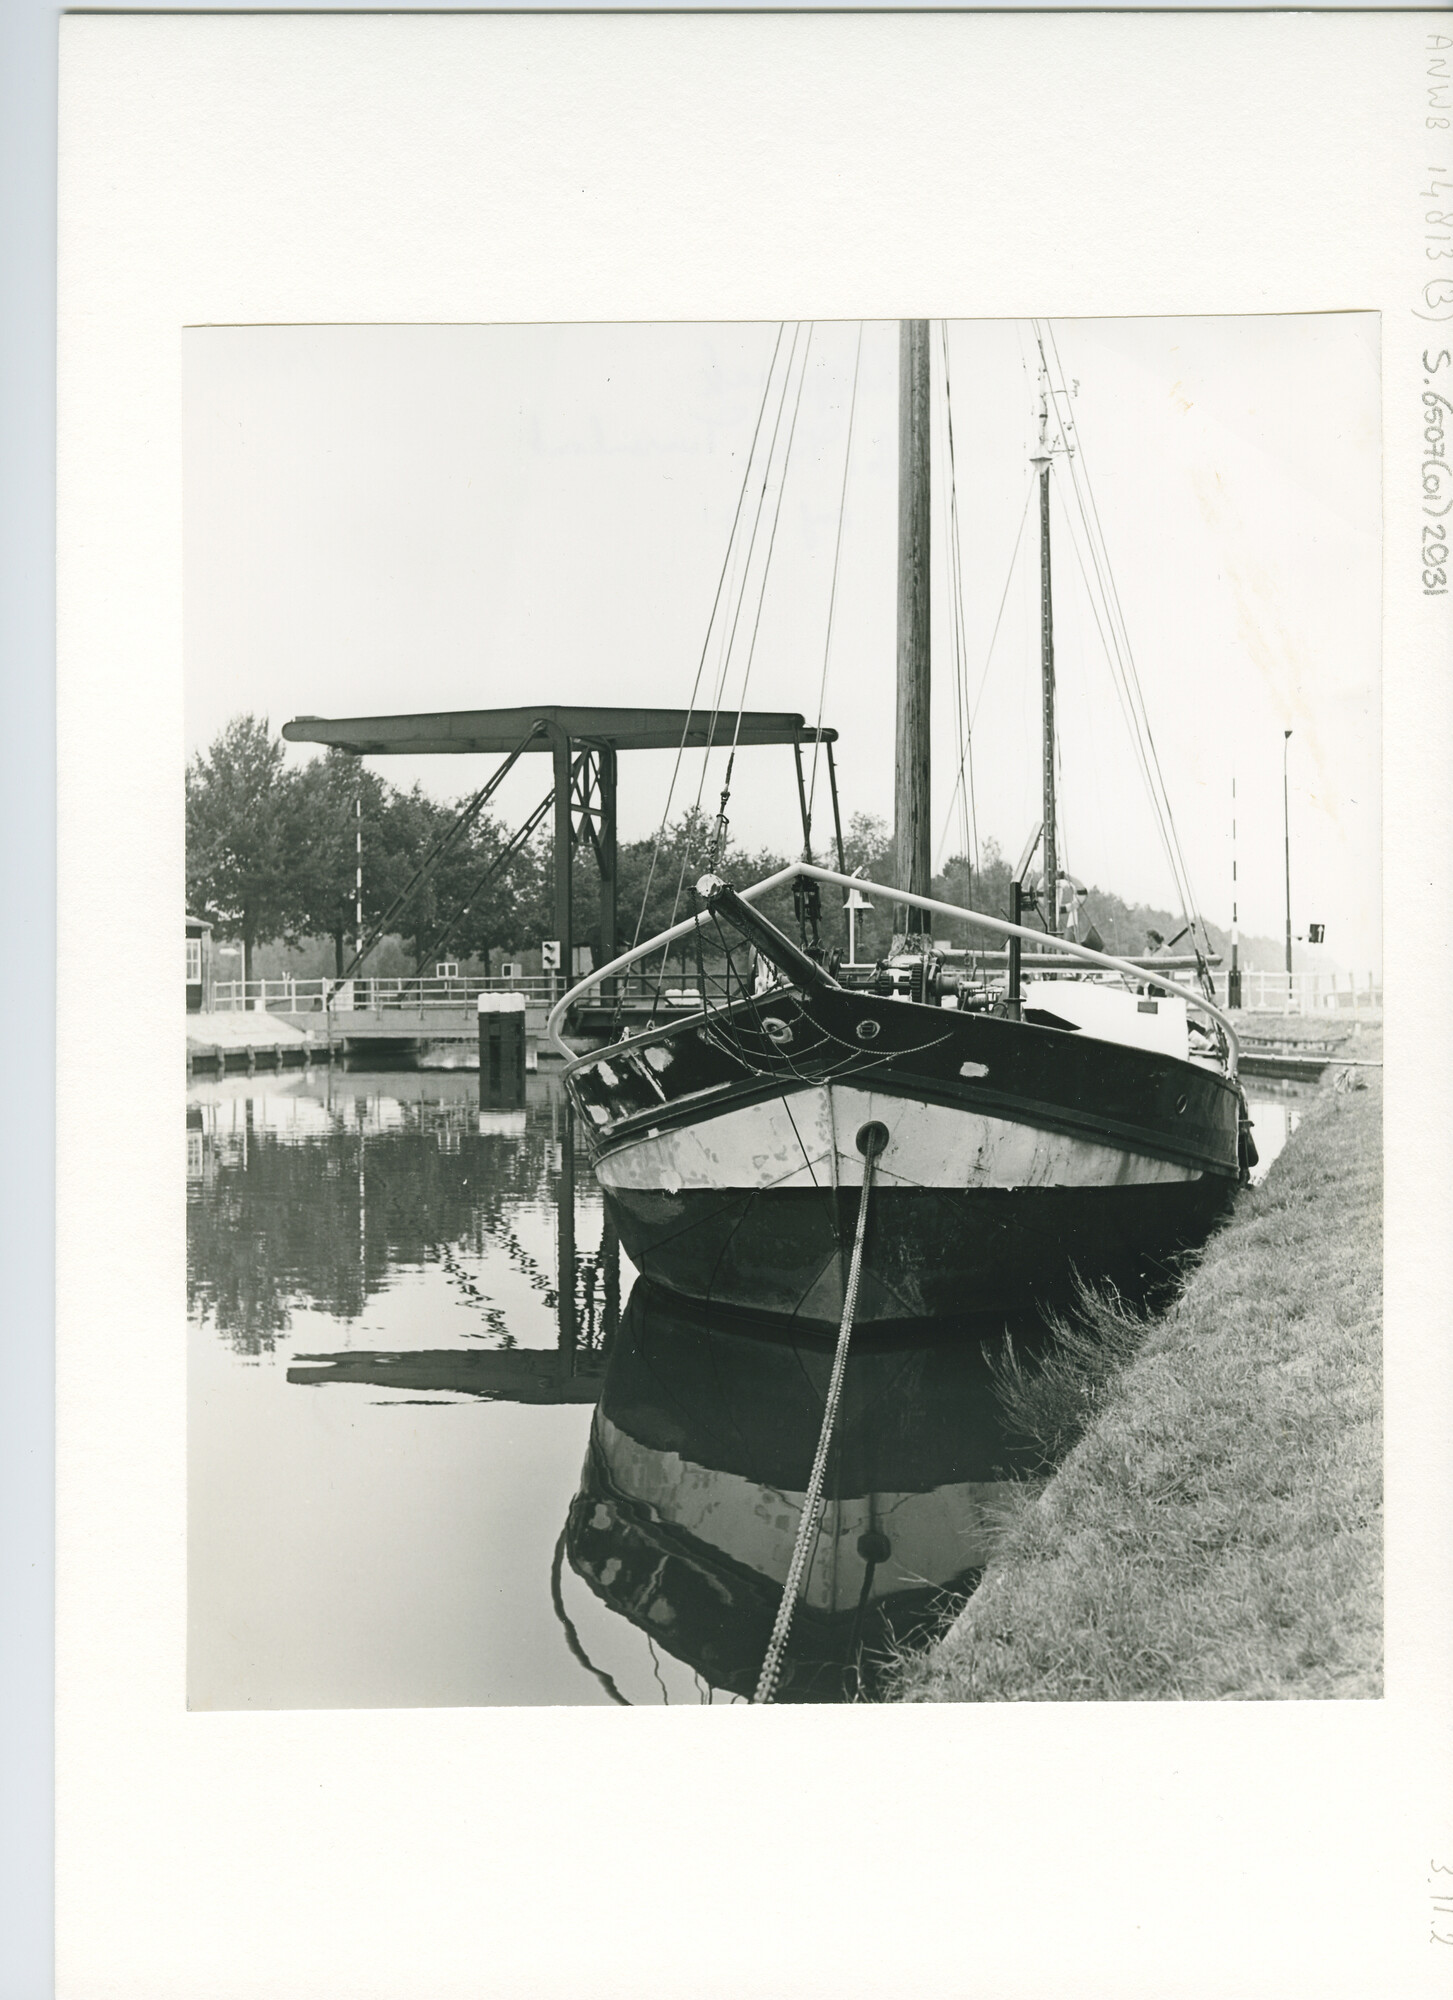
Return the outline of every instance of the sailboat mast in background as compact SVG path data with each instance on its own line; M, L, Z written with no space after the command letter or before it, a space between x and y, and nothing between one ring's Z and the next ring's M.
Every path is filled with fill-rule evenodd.
M1043 754L1043 825L1042 832L1043 878L1042 915L1046 928L1057 935L1059 928L1057 846L1054 757L1055 747L1055 696L1050 535L1050 474L1051 456L1048 438L1048 385L1042 382L1039 452L1031 462L1038 468L1040 495L1041 649Z
M930 401L929 321L903 320L900 331L899 494L895 820L896 865L894 887L926 897L930 892L931 866L930 808ZM921 917L904 920L909 929L921 928Z

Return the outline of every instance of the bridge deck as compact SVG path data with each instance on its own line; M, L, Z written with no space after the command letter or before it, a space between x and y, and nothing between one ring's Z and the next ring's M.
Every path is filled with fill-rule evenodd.
M368 1043L425 1045L462 1044L473 1050L478 1044L478 1013L473 1003L466 1006L399 1007L338 1009L329 1018L319 1011L270 1010L266 1015L240 1016L236 1018L283 1023L287 1028L304 1031L315 1045L330 1040L346 1048ZM623 1025L635 1032L688 1009L668 1008L654 1014L644 1003L627 1003L619 1013L612 1006L585 1006L575 1010L567 1039L585 1049L615 1039ZM550 1059L558 1053L548 1041L546 1031L549 1009L543 1002L527 1001L525 1012L527 1046ZM229 1017L215 1014L201 1017L213 1021Z

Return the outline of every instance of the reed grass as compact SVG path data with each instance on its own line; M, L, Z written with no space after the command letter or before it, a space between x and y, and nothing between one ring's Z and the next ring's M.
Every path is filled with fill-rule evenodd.
M1381 1072L1333 1072L1261 1187L1245 1190L1166 1310L1150 1321L1109 1296L1053 1326L1044 1353L1029 1360L1009 1347L995 1365L1001 1397L1045 1481L1005 1510L999 1547L977 1591L948 1630L925 1650L900 1658L888 1698L904 1700L1054 1700L1374 1697L1382 1692L1381 1291Z

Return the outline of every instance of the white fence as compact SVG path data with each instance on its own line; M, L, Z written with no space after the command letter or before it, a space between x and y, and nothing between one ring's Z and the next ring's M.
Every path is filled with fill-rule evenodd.
M439 978L357 978L340 982L334 979L280 979L216 982L212 1003L218 1011L322 1012L331 991L333 1011L472 1007L481 991L517 991L546 1003L551 995L552 979L548 976L515 980L475 977Z
M481 992L519 992L536 1005L549 1008L565 989L562 974L545 974L514 979L473 977L429 978L284 979L216 982L212 1005L219 1011L323 1012L330 989L333 1013L473 1009ZM1371 974L1277 973L1241 972L1241 1006L1246 1011L1316 1015L1338 1013L1353 1019L1377 1013L1382 1007L1382 983ZM660 995L654 980L622 975L613 982L612 1001L643 1003L656 999L668 1006L698 1005L697 985L682 986L679 971ZM1226 1006L1228 975L1224 967L1214 974L1215 999ZM706 978L711 998L722 998L721 976L713 967Z
M484 977L427 978L284 979L216 982L211 1003L216 1011L267 1011L304 1014L324 1012L331 991L331 1009L335 1016L360 1011L385 1014L392 1011L473 1010L482 992L521 993L528 1003L549 1008L569 983L558 973L513 978ZM659 991L655 980L622 977L610 982L609 1002L659 1003L671 1007L700 1005L698 987L683 988L679 972L673 970L670 985ZM712 998L720 998L724 989L719 975L708 972L707 982Z
M1241 971L1241 1008L1246 1011L1307 1015L1340 1014L1350 1019L1380 1013L1383 1001L1381 977L1366 973L1271 973ZM1224 966L1214 974L1216 1000L1223 1006L1227 1004L1228 973Z

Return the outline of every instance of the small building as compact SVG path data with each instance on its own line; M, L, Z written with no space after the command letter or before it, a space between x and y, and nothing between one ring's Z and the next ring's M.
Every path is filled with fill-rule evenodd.
M189 1014L210 1009L212 993L212 926L207 921L188 914L185 919L186 933L186 1009Z

